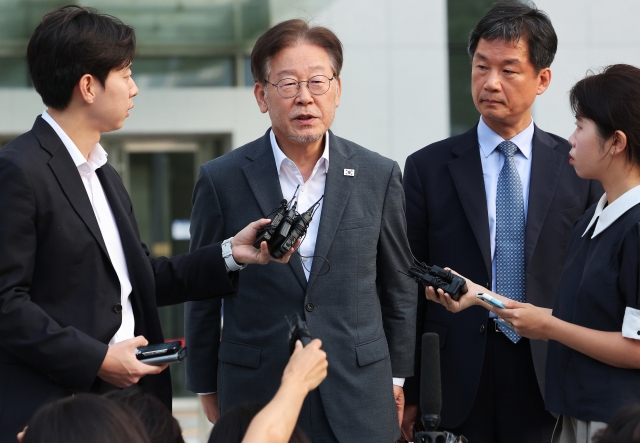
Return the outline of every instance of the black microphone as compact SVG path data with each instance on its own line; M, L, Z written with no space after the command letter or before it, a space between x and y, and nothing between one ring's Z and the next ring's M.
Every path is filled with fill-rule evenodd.
M414 442L427 443L446 442L446 434L437 431L440 421L440 413L442 405L439 338L436 333L425 333L422 337L421 368L420 405L422 416L422 422L425 432L419 432L414 435Z
M420 405L422 416L422 423L426 431L435 431L439 425L440 421L440 413L442 406L440 363L439 336L435 333L425 333L422 337L421 370Z

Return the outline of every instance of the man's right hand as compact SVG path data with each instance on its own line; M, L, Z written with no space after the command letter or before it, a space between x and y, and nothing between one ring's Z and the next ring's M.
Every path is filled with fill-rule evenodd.
M220 414L219 414L217 393L213 393L211 394L203 394L199 395L203 411L208 420L213 424L214 424L218 421Z
M300 341L296 342L294 351L284 371L282 379L282 385L298 386L298 389L305 390L305 394L314 389L326 378L328 369L328 364L325 351L321 350L322 342L318 339L313 339L305 348Z
M261 219L251 223L231 238L231 243L233 258L237 263L252 264L266 264L270 261L274 261L282 263L287 263L294 252L300 244L300 239L298 239L291 249L282 257L277 260L270 255L266 240L262 242L259 250L253 247L257 234L261 228L271 223L271 219Z
M406 403L405 405L403 419L401 429L402 436L406 441L411 442L414 440L414 425L415 425L418 413L418 405L411 403Z
M138 382L143 376L151 374L158 374L168 367L168 365L156 366L149 365L142 363L136 358L135 351L138 347L146 346L149 342L142 336L138 336L109 346L106 356L98 372L98 377L107 382L121 388L129 386Z

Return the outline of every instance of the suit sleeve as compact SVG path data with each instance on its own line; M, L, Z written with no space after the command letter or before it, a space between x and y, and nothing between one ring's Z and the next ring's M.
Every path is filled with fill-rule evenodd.
M194 250L190 253L178 255L170 258L162 257L155 259L149 257L154 273L156 292L156 301L158 306L172 305L189 301L205 299L214 297L231 296L236 295L238 288L239 272L228 272L222 255L221 242L216 242L215 244L203 246ZM149 255L147 248L143 245L144 252Z
M29 292L32 284L38 244L36 225L36 202L28 177L20 167L6 158L0 158L0 346L20 360L73 390L88 390L93 383L107 351L107 345L72 327L62 327L37 304L31 300Z
M640 223L636 223L634 227L624 237L620 250L620 269L618 277L618 285L621 294L624 300L625 308L622 324L621 332L624 337L635 340L640 340L640 336L638 332L640 329L640 273L637 272L640 267Z
M419 260L428 264L429 260L428 237L428 222L425 194L416 165L411 155L407 160L405 166L405 173L403 184L406 200L407 235L412 253ZM414 376L406 379L404 390L407 404L417 404L419 400L421 364L421 348L424 320L426 316L427 304L423 286L416 283L414 295L417 292L417 310L415 334L415 341Z
M406 234L406 224L404 212L404 199L401 174L399 166L394 162L385 198L381 224L381 229L378 246L377 281L382 312L383 323L391 357L392 375L399 378L408 377L413 374L416 304L414 285L411 279L399 273L398 270L406 270L412 261Z
M189 357L186 361L187 389L197 393L217 392L218 351L220 342L222 301L218 298L204 300L188 302L185 308L185 337L189 350ZM224 224L222 214L215 187L209 172L205 166L201 166L199 177L195 187L193 199L193 209L191 221L191 247L192 251L220 242L224 236Z

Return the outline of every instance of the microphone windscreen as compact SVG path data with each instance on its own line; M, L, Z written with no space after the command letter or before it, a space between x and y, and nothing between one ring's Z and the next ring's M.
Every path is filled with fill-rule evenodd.
M425 333L422 337L421 366L420 395L420 406L422 414L440 415L442 404L441 383L439 338L437 333Z

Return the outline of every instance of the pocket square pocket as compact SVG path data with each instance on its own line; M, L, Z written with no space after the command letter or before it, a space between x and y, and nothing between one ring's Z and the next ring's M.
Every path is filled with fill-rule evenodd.
M381 337L381 338L362 344L356 346L356 354L358 365L362 367L384 359L389 356L388 344L385 337Z

